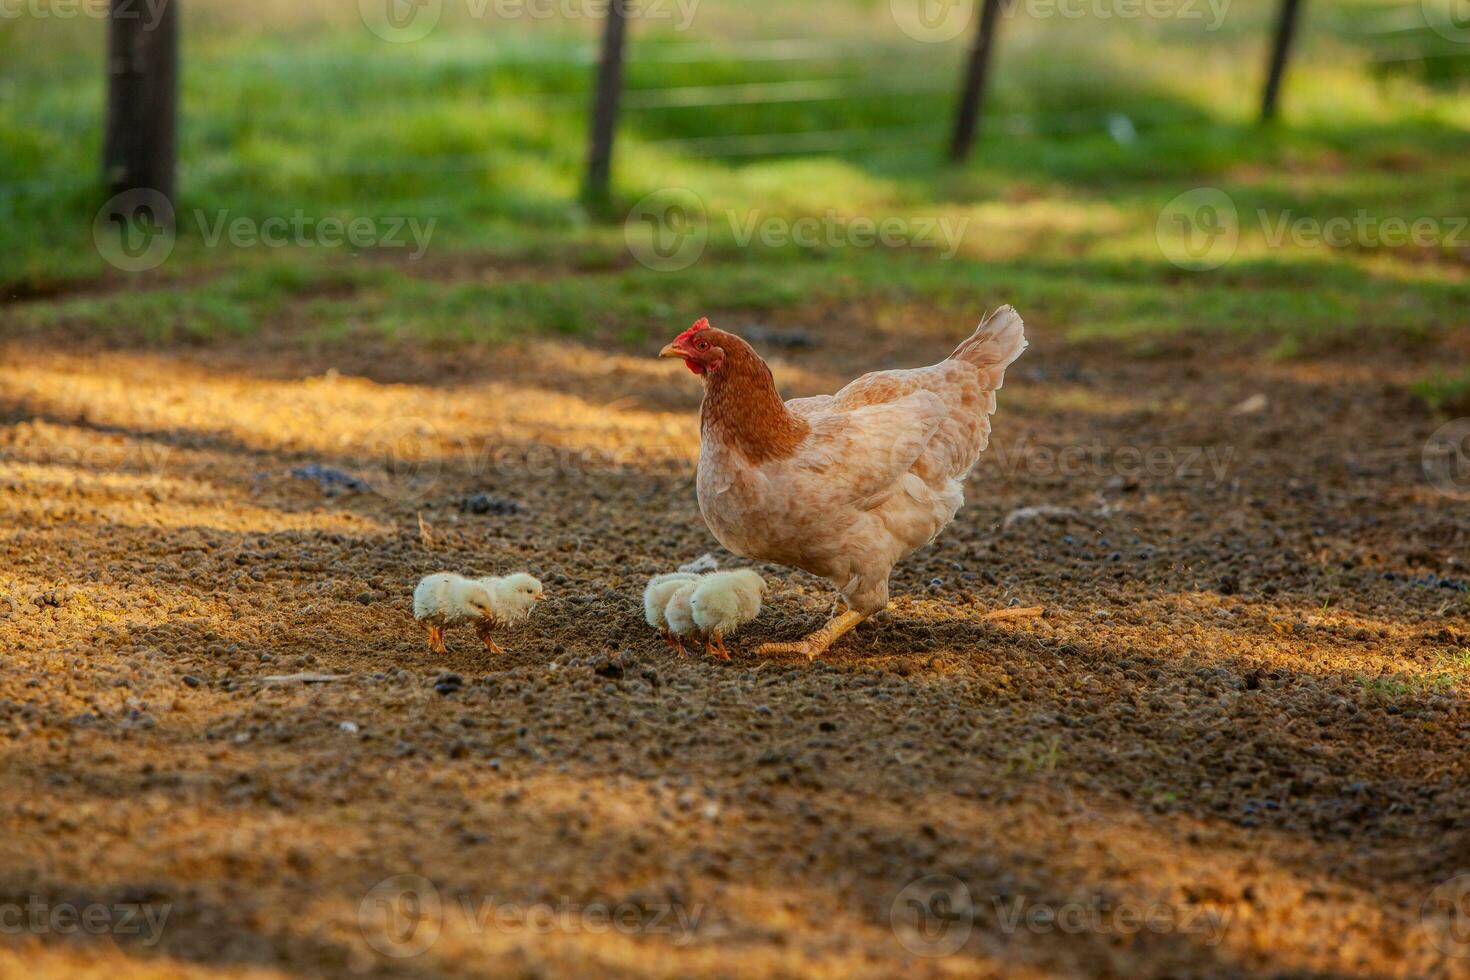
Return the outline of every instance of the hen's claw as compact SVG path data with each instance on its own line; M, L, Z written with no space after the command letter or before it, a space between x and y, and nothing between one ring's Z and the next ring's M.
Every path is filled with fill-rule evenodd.
M867 617L863 614L851 610L847 610L836 616L823 627L800 641L783 643L769 643L761 645L758 649L759 654L765 656L788 654L801 654L806 656L809 661L813 661L827 651L834 642L851 630Z
M799 642L767 643L760 645L757 649L757 653L762 656L772 656L792 654L798 654L806 656L809 661L815 660L819 654L812 652L811 644L806 641Z

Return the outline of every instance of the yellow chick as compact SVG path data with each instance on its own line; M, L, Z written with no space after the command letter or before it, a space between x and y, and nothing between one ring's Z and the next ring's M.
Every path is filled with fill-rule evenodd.
M665 615L668 631L672 638L672 643L681 655L685 654L684 638L694 636L696 632L692 611L691 600L699 581L695 580L681 582L670 596L665 608Z
M481 582L451 573L437 573L423 578L413 592L413 604L415 619L427 627L429 650L440 654L448 652L443 632L448 627L480 621L493 615L493 602L489 589Z
M699 576L691 572L675 572L652 577L646 586L643 599L646 623L658 630L666 643L673 648L679 648L669 628L666 611L671 595L684 584L697 580Z
M748 568L734 571L710 573L701 577L690 596L690 607L693 623L697 630L705 636L708 652L725 660L731 659L723 638L756 618L760 611L766 584L759 574Z
M493 626L515 623L526 618L535 604L544 598L543 585L532 576L522 573L501 578L491 577L472 579L451 573L438 573L421 579L413 594L415 618L428 627L430 651L444 654L448 651L443 632L448 627L473 623L480 638L488 650L497 654L504 652L490 636Z
M489 591L492 609L491 615L479 621L477 628L480 638L488 649L497 654L504 652L492 638L490 634L493 626L510 625L523 621L529 616L535 605L546 598L541 581L526 573L517 573L502 577L484 577L477 581Z

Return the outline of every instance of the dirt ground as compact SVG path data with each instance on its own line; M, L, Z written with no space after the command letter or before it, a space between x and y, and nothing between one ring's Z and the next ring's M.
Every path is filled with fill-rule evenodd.
M754 645L813 629L834 600L825 582L766 566L775 588L729 664L672 655L641 622L645 578L718 548L700 520L693 489L699 386L681 367L612 340L443 350L362 337L327 346L299 343L286 327L257 339L165 348L0 334L0 976L1052 976L1470 976L1470 766L1470 505L1435 491L1421 473L1421 448L1440 422L1404 392L1404 382L1470 347L1364 348L1275 363L1246 341L1067 344L1056 324L1030 323L1031 346L1002 391L993 444L951 529L895 572L893 606L815 663L756 659ZM693 310L738 333L753 327L789 395L831 390L865 370L937 360L972 326L920 310L851 307L761 321L737 311ZM460 630L447 656L429 655L409 613L416 578L439 569L538 573L551 597L495 658ZM1036 620L982 621L1006 604L1046 606Z

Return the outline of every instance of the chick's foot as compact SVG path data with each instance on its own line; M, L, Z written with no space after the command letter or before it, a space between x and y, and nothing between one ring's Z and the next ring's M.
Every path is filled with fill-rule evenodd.
M482 621L477 626L477 632L487 650L497 655L504 655L504 651L495 641L491 635L491 624L487 621Z

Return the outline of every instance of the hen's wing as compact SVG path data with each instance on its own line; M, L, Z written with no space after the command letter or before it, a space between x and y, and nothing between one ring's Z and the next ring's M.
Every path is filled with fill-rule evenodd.
M905 473L909 472L923 455L949 412L944 399L933 392L918 388L893 399L839 408L837 395L791 401L787 405L811 425L811 433L792 462L805 474L820 478L835 499L863 506L873 506L882 501Z
M952 481L964 479L988 445L991 415L996 409L995 391L1002 386L1005 368L1026 348L1021 317L1009 305L994 312L945 360L926 367L875 372L857 378L834 394L789 400L786 408L809 424L812 432L795 459L802 470L828 480L834 498L867 507L879 506L906 473L913 473L934 489L945 489Z

